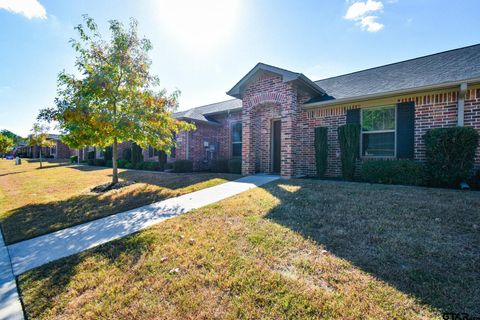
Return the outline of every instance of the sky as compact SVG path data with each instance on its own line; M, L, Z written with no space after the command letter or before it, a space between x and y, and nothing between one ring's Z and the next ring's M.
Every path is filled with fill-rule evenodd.
M476 0L321 0L120 0L116 1L108 0L0 0L0 129L7 129L23 136L27 136L40 108L52 107L56 94L58 73L63 70L73 73L75 54L68 41L77 35L72 28L82 22L82 14L87 14L96 20L106 38L108 21L114 18L127 23L130 17L138 19L140 35L150 39L154 47L151 53L152 73L158 75L164 88L170 91L177 89L181 91L180 110L230 99L225 93L259 62L262 62L304 74L312 80L316 80L451 49L479 43L480 1Z

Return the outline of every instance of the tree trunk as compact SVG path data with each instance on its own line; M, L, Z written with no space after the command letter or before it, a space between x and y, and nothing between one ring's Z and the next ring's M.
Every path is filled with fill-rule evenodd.
M39 154L40 166L40 170L42 167L42 149L40 146L39 150Z
M113 171L112 180L112 184L114 184L118 183L118 177L117 158L117 138L114 138L112 154L112 163Z

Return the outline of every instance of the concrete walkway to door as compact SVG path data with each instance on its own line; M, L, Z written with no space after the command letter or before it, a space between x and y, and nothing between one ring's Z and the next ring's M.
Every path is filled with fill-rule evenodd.
M121 238L165 220L187 212L216 202L275 180L280 176L264 175L255 175L241 178L237 180L169 199L86 223L68 228L49 234L14 244L8 246L12 264L13 273L17 276L29 270L55 260L84 251L88 249L116 239Z

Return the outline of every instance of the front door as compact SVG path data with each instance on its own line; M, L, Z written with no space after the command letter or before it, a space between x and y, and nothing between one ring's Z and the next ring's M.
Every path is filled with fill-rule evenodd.
M272 172L275 173L280 173L281 163L281 122L280 120L276 120L272 122Z

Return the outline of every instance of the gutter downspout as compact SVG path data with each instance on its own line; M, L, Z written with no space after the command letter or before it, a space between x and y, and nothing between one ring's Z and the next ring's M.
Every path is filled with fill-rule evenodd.
M457 113L457 125L459 126L463 126L464 124L464 107L465 97L467 89L467 83L465 82L460 84L460 88L457 107L458 108Z

